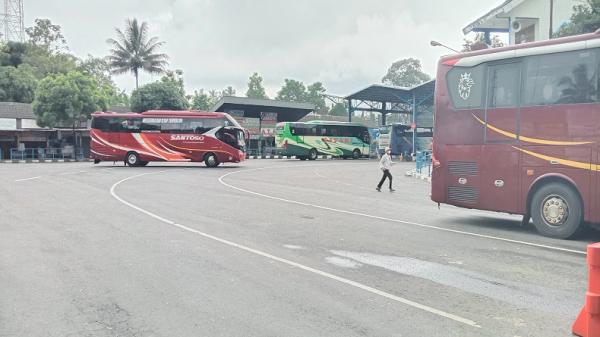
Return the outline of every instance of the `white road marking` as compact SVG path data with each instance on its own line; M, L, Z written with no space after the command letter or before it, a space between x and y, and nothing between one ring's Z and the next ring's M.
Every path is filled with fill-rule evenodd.
M126 181L147 175L165 172L164 170L158 172L144 173L128 177L117 182L110 188L110 193L115 199L129 207L143 213L164 223L218 242L233 247L294 267L346 284L400 303L461 323L476 328L482 328L476 322L435 308L406 299L357 282L313 268L302 264L278 257L268 253L255 249L199 231L195 229L182 225L153 213L131 203L118 196L115 192L116 187Z
M246 172L257 171L261 170L282 168L284 167L265 167L231 172L219 177L219 182L225 186L238 191L278 201L335 212L391 222L399 223L408 225L465 235L482 238L524 245L552 250L577 254L586 256L587 252L559 247L540 244L524 241L511 239L476 233L429 225L397 219L390 218L335 208L288 199L269 195L244 189L230 184L224 181L225 178L231 175Z
M16 179L15 182L19 182L31 180L38 179L42 177L43 176L37 176L33 177L20 179Z
M88 171L76 171L72 172L65 172L58 174L62 176L63 175L72 175L81 173L85 173Z

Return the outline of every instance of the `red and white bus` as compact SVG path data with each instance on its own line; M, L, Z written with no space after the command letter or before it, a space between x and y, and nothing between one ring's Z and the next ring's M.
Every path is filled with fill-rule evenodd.
M214 113L190 111L149 111L141 113L129 113L125 114L109 113L92 113L92 125L90 133L91 141L91 157L96 164L102 161L123 161L130 166L145 166L151 161L198 162L204 161L207 167L215 167L222 163L231 162L238 163L245 160L246 132L232 117L225 113Z
M588 223L600 223L600 31L590 34L454 55L442 58L439 62L435 92L435 125L433 150L432 201L464 207L524 215L524 223L528 223L531 218L538 231L544 235L559 238L569 238L575 235Z

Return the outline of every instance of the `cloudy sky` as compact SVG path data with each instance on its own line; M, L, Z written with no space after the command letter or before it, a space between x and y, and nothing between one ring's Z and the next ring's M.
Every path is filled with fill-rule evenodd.
M26 26L31 26L35 18L50 18L53 23L61 25L71 52L80 57L88 55L105 56L108 52L107 38L114 36L114 28L123 26L126 18L136 18L148 22L152 36L157 36L167 43L163 51L170 56L170 68L183 70L187 91L192 92L196 89L221 89L231 84L241 96L245 93L248 76L255 71L263 75L268 95L273 97L285 78L294 78L307 84L321 80L331 94L346 95L369 84L379 82L392 62L407 57L414 57L422 60L425 72L434 75L437 59L448 51L430 46L429 41L433 39L459 49L464 37L461 30L466 25L500 3L502 0L465 0L457 1L435 0L180 0L25 0ZM135 86L131 75L115 76L116 84L129 91ZM149 76L143 76L141 84L154 79Z

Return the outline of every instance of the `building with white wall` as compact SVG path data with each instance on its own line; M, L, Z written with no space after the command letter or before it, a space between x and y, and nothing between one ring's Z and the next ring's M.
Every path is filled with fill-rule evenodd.
M568 22L573 12L573 6L581 3L576 0L507 0L468 25L462 30L465 35L472 32L481 32L485 33L488 39L491 34L498 33L508 33L509 39L509 44L516 44L549 39L558 30L562 24Z

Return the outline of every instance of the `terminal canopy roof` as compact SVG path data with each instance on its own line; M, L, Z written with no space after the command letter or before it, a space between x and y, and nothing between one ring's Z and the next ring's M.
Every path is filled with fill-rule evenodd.
M380 84L373 84L346 97L347 100L365 101L380 102L393 103L412 104L414 99L419 102L432 98L435 86L435 80L432 80L411 88L410 88Z

